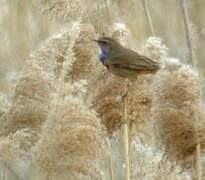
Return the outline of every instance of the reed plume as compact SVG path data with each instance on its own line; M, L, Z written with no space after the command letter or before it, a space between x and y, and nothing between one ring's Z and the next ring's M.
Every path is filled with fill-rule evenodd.
M138 137L134 137L132 143L132 179L140 179L163 180L167 180L165 179L172 180L192 180L191 176L188 172L182 171L182 169L178 166L173 166L171 162L164 159L163 156L163 152L159 151L160 150L156 147L148 144L143 143L143 141Z
M103 131L101 126L100 121L97 117L95 112L88 108L81 98L80 98L85 89L81 85L80 92L76 91L76 87L78 87L81 82L73 84L68 83L63 85L55 105L53 110L48 119L43 126L41 137L39 141L35 147L35 156L38 163L42 170L46 172L52 172L54 178L60 175L67 174L70 179L81 179L83 178L100 179L99 160L103 155L103 153L105 146L105 135Z
M65 80L67 81L71 80L72 81L77 81L82 79L86 79L89 83L95 73L97 73L100 65L98 61L97 60L97 47L95 43L91 41L91 40L96 38L96 34L94 29L92 25L86 24L80 24L78 28L78 32L79 31L72 48L71 50L74 55L75 60L72 65L71 72L69 69L66 75Z
M2 94L0 94L0 118L5 115L8 111L10 104L7 99L6 95Z
M182 165L182 167L189 168L194 168L195 159L194 155L196 150L197 138L199 138L201 145L202 150L204 149L204 145L205 141L204 136L205 132L204 131L205 122L204 117L204 110L200 103L199 86L199 82L198 75L189 67L180 63L179 61L175 60L169 58L166 63L165 67L161 69L155 77L154 82L152 86L153 98L152 118L155 123L156 130L161 144L165 146L166 155L169 159ZM197 130L195 125L196 121L199 122Z
M51 19L55 18L61 22L66 23L74 21L78 19L81 15L81 5L79 0L34 0L34 2L37 6L41 8L43 13L48 15Z
M58 67L59 60L61 64L62 63L67 45L68 37L69 33L64 32L47 41L42 47L30 56L25 65L18 81L15 88L13 100L11 107L7 115L6 120L4 131L5 136L12 132L14 133L17 129L23 128L40 129L41 125L46 119L50 101L50 93L54 92L56 84L58 77L56 70Z

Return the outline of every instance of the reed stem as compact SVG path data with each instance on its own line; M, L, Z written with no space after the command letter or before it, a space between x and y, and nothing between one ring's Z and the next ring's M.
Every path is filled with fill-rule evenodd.
M186 37L188 50L189 54L189 58L188 63L195 67L196 66L193 56L194 52L193 54L193 49L191 39L191 30L189 24L189 20L188 11L186 3L186 1L184 0L179 1L181 2L182 17L184 22Z
M108 4L107 0L104 0L105 6L107 12L108 18L109 16L109 20L110 26L113 22L113 17L111 9L109 5Z
M142 3L144 10L147 21L150 27L150 29L153 36L155 34L153 25L150 13L147 3L147 1L145 0L141 0L142 2Z
M182 15L184 23L186 36L187 41L187 45L189 52L189 62L193 67L197 69L197 62L194 56L194 51L192 42L191 37L191 29L189 25L190 20L189 19L188 10L186 2L186 0L181 0L181 5ZM195 122L196 137L197 144L196 145L196 164L195 166L196 170L197 180L202 180L202 171L201 154L201 146L199 136L199 126L198 115L196 115ZM202 89L200 86L200 93L201 101L203 100L202 97ZM199 76L200 80L202 80L201 79ZM200 76L200 74L198 75Z
M124 99L124 117L123 132L124 145L124 149L125 165L125 174L126 178L124 179L129 180L130 180L130 156L129 151L130 153L129 149L130 145L129 140L129 126L127 118L127 109L126 96Z
M130 163L129 148L129 132L128 134L129 130L128 126L126 123L123 125L123 129L124 143L124 148L125 152L124 150L125 162L125 172L126 180L130 180Z
M113 162L112 158L111 147L110 150L109 160L110 170L110 176L111 180L115 180L114 175L113 166Z
M3 164L3 180L8 180L8 164L9 158L9 154L7 151L5 154L5 158Z

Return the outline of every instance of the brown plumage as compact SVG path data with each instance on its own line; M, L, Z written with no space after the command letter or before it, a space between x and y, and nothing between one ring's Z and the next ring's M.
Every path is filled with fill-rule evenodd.
M95 40L101 48L101 52L99 56L100 61L107 67L109 71L116 75L124 77L131 78L135 77L139 74L152 74L156 72L159 68L159 64L144 56L140 55L134 51L122 46L119 42L112 38L106 37L102 37L101 39Z

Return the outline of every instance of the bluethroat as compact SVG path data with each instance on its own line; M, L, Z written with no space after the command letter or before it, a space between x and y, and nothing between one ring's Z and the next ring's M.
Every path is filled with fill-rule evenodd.
M103 37L93 41L97 42L100 47L100 50L99 59L103 65L105 65L109 71L116 75L127 78L132 78L130 79L136 78L137 75L142 74L152 74L156 72L159 68L159 64L146 57L139 54L125 47L124 47L118 42L114 39L109 37Z

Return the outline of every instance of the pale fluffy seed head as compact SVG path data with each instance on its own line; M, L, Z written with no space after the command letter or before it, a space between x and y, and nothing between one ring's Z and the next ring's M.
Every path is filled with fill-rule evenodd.
M85 176L93 177L98 176L98 171L91 172L90 168L94 168L96 163L96 167L98 170L98 159L102 159L101 158L105 149L105 135L103 131L99 120L94 112L87 107L84 100L80 98L84 92L83 90L81 95L72 85L68 83L61 87L63 90L65 86L66 91L61 90L60 96L56 99L55 104L51 113L48 119L44 124L41 137L34 149L35 155L36 160L41 168L42 171L46 172L50 171L51 166L56 177L63 173L70 172L71 179L77 178L82 175ZM77 83L73 86L77 87Z
M0 93L0 118L8 112L10 105L10 104L7 99L6 95Z
M96 43L92 41L92 39L96 39L96 35L94 29L91 25L85 24L81 24L79 28L79 32L78 36L77 36L72 48L72 52L74 53L75 60L76 59L72 65L71 71L68 72L66 76L67 76L66 80L72 79L70 80L74 81L84 79L88 80L94 76L97 71L99 65L98 58L97 45Z
M176 106L180 108L182 106L186 105L190 105L195 101L199 100L199 80L197 74L189 67L171 59L171 61L166 63L165 67L161 68L154 78L153 85L151 89L151 93L153 94L153 100L156 102L165 103L169 103Z
M131 172L133 179L158 179L163 180L167 179L172 180L190 180L192 179L189 173L181 170L180 166L174 165L169 161L165 160L164 159L163 155L165 155L160 151L154 146L153 146L146 144L139 139L139 137L135 137L132 142L132 148L131 153L132 151L132 157L131 161L132 167Z
M155 61L156 61L160 63L164 63L165 60L168 55L168 49L164 44L161 38L153 36L148 38L144 47L144 54L148 57Z
M37 64L38 65L42 68L42 72L44 72L44 77L48 77L52 81L59 78L62 70L62 65L66 58L67 60L67 50L71 41L73 33L74 24L70 24L71 28L67 30L63 30L50 38L36 51L32 54L30 56L30 61ZM55 82L53 82L53 86L55 86Z
M109 30L109 36L117 40L123 45L127 45L128 43L128 41L130 37L130 32L125 23L121 22L117 22L113 23L113 24Z
M137 124L144 123L145 123L149 120L151 104L151 96L149 91L150 81L150 76L139 76L137 80L129 87L129 89L126 101L127 101L127 112L128 120L133 122Z
M33 63L30 61L28 61L16 86L14 94L13 102L6 118L5 128L5 135L10 133L13 132L13 133L18 129L22 128L26 128L39 129L43 121L46 120L49 103L49 97L50 89L49 82L42 74L42 68L37 65L38 64Z
M204 115L204 109L201 105L199 95L199 82L197 74L189 67L171 59L171 62L168 58L165 67L161 68L154 78L154 81L151 88L151 92L153 97L152 110L151 116L154 122L158 139L159 144L165 148L165 155L171 160L180 164L185 168L190 168L194 167L195 161L195 153L197 141L197 133L201 134L200 135L201 148L203 152L205 142L204 133L205 122ZM196 129L196 118L198 122L198 129Z
M134 83L130 83L128 80L114 75L110 73L105 69L101 76L97 77L93 81L93 85L90 86L88 91L92 99L93 106L99 114L101 118L107 129L108 134L112 135L124 122L129 122L131 121L137 125L144 123L149 119L149 114L151 101L149 91L149 76L138 77L138 78ZM126 95L126 108L124 105L124 98ZM126 119L124 113L125 107L127 112Z
M92 102L93 106L99 114L108 131L108 134L112 134L121 126L123 119L123 97L126 93L128 82L123 78L118 77L110 73L105 70L103 76L101 77L96 77L97 79L93 81L93 86L90 87L89 92L92 98Z
M29 152L29 151L32 146L34 141L36 141L37 137L37 136L36 132L29 129L20 129L22 130L18 130L14 133L9 134L7 137L1 137L0 140L0 158L1 160L9 162L15 159L25 159L26 161L26 156Z
M35 0L34 3L42 9L43 13L48 15L51 19L55 18L61 22L66 22L66 23L76 20L80 17L82 13L81 6L79 0L41 0Z

